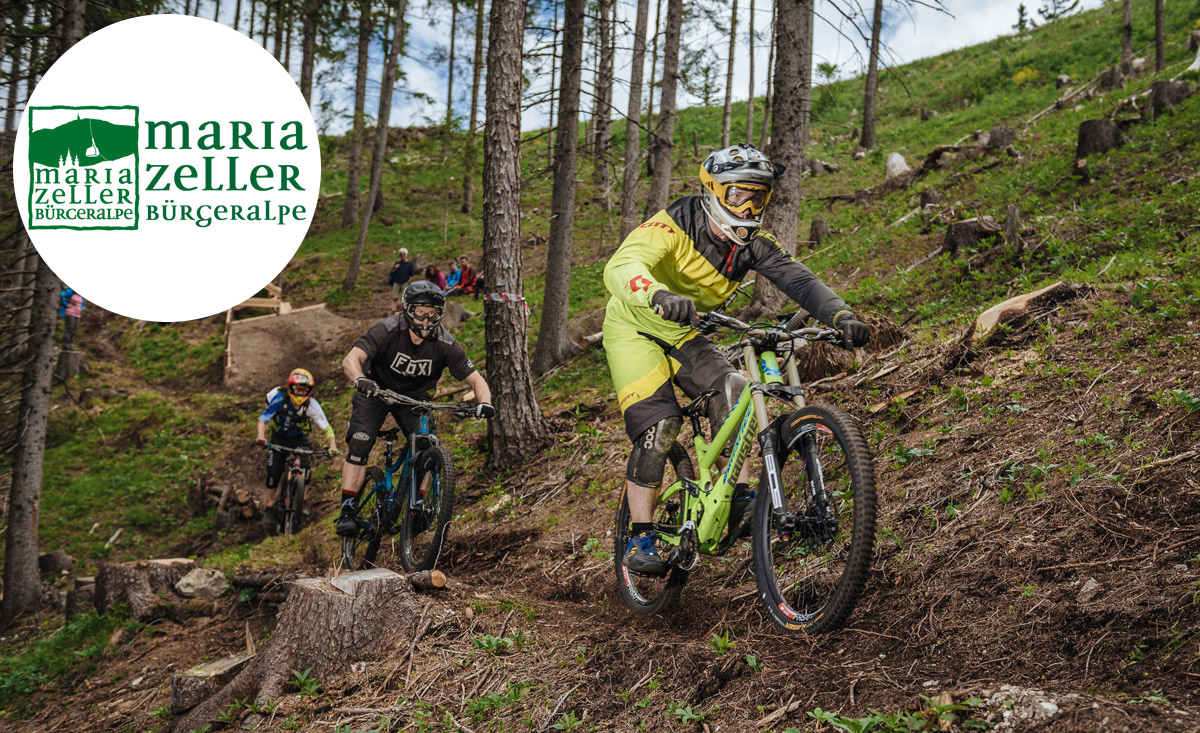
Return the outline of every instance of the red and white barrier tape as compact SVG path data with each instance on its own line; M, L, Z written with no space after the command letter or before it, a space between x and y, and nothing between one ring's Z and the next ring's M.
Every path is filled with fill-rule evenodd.
M527 315L531 310L524 296L510 293L489 293L483 295L483 300L487 301L508 302L520 302L524 304Z

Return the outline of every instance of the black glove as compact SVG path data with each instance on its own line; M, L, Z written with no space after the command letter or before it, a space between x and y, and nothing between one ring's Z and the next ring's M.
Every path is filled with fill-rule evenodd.
M659 290L652 295L652 302L656 313L665 320L688 326L697 315L697 310L693 301L688 297L676 294L666 290Z
M871 335L870 327L856 318L850 313L838 320L837 328L841 330L844 341L838 344L843 348L849 350L866 345L870 341Z
M374 380L364 377L356 379L354 385L356 390L362 392L368 396L372 396L379 391L379 386Z
M475 415L477 419L487 419L492 418L495 414L495 409L491 404L484 402L476 406Z

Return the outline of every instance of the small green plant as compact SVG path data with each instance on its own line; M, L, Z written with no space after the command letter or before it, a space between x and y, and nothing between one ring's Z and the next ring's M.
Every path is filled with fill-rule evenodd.
M170 704L165 704L150 712L150 715L160 720L168 720L172 715L172 708Z
M900 467L908 465L920 457L928 456L933 454L934 450L927 448L909 448L902 446L896 446L890 453L896 466Z
M728 630L719 635L713 634L712 639L709 644L716 652L718 656L722 656L734 647L738 643L735 641L731 641Z
M320 693L321 685L319 681L312 675L312 669L311 667L301 672L296 670L292 670L292 680L288 683L297 689L299 693L302 697L315 697Z
M560 717L559 721L554 724L551 729L567 732L573 730L582 724L582 720L575 716L574 711L570 711Z
M755 656L751 655L746 655L745 660L747 664L755 673L759 673L763 669L763 664L759 662Z
M681 723L687 725L698 723L702 723L713 711L703 711L671 701L668 707L668 714L674 717Z
M497 637L489 634L482 637L472 640L472 646L488 652L489 654L496 655L509 648L521 649L529 642L525 637L523 631L519 631L513 636Z

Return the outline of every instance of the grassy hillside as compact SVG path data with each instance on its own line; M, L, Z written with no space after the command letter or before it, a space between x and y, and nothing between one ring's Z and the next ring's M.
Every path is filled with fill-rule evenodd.
M836 174L806 179L801 231L819 217L838 230L824 250L797 253L863 314L904 326L896 346L864 351L842 376L813 387L814 399L839 403L861 420L877 458L880 492L879 542L868 591L847 631L814 640L781 640L762 623L740 553L703 564L679 611L644 622L627 614L612 593L609 529L627 449L601 349L592 349L539 383L539 397L559 440L520 473L496 475L481 466L482 425L443 426L461 473L461 513L447 550L447 571L464 585L435 598L440 619L412 657L411 688L395 687L394 720L404 730L512 730L545 729L569 713L586 721L578 730L693 729L692 712L729 731L785 708L755 730L813 730L819 708L860 720L873 709L929 715L936 692L979 701L958 719L1000 722L1015 699L999 685L1016 685L1073 712L1055 730L1145 729L1200 730L1193 681L1200 672L1200 560L1194 521L1200 506L1192 463L1179 459L1197 439L1200 378L1194 323L1200 318L1200 125L1200 94L1152 123L1130 126L1124 146L1089 161L1092 181L1070 176L1079 121L1110 115L1121 101L1182 69L1186 33L1200 21L1200 1L1168 6L1168 69L1025 125L1058 97L1057 74L1086 82L1119 53L1119 2L1017 35L907 65L881 79L877 150L856 161L846 133L857 124L861 79L819 88L812 155L841 166ZM41 515L44 549L65 548L91 569L101 562L167 554L199 554L218 566L301 567L320 575L335 551L327 523L314 524L297 538L263 540L253 529L214 532L211 510L191 505L188 492L201 475L254 488L261 480L260 454L247 448L262 395L231 395L220 385L223 319L144 327L113 317L84 322L94 370L55 394ZM339 228L346 167L344 139L323 138L323 198L313 230L284 274L286 298L297 306L323 301L343 315L374 319L389 310L385 274L399 245L443 264L455 254L481 255L481 197L471 214L458 213L457 155L443 166L440 140L413 129L394 132L385 173L385 202L370 233L358 289L348 296L338 289L357 231ZM40 705L30 731L100 709L114 727L154 728L169 670L241 647L246 617L264 637L271 623L240 602L204 632L181 624L160 647L149 637L97 645L121 621L80 623L78 647L106 659L70 711ZM579 176L571 314L583 317L606 302L600 271L616 244L617 213L605 210L589 158ZM1015 127L1020 158L964 159L920 177L914 185L856 204L821 200L880 183L885 154L900 151L915 168L930 150L1000 123ZM523 155L526 285L537 335L550 189L544 138L531 133ZM988 343L963 351L958 338L981 308L1059 280L1081 285ZM979 215L1003 220L1009 204L1020 207L1026 249L1018 254L997 242L920 262L941 245L947 222ZM289 701L281 717L314 731L333 705L369 708L386 667L314 700ZM719 138L720 109L681 110L673 191L695 189L692 130L704 146ZM0 664L0 708L28 702L28 668L13 661L34 630L26 627ZM348 416L349 390L329 383L318 392L339 431ZM157 691L138 703L121 681L140 675L152 650ZM318 513L332 510L338 472L322 466L314 480ZM945 196L940 209L893 226L927 188ZM477 363L484 363L482 319L472 319L458 333ZM1148 2L1136 4L1134 48L1147 44L1153 25ZM518 499L495 523L484 520L483 509L504 492ZM486 653L487 641L519 633L509 652ZM724 632L739 643L731 656L706 642ZM340 349L308 368L335 373ZM354 721L354 730L388 728L374 718ZM70 654L43 641L41 655ZM118 526L123 539L103 547Z

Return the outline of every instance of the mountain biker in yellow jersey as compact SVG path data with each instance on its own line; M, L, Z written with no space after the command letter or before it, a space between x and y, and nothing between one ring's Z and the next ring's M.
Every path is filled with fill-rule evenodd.
M699 170L704 193L680 198L632 231L608 262L603 276L611 294L603 329L603 341L618 400L633 447L627 464L626 483L634 537L626 550L625 564L631 572L658 576L669 569L656 550L651 519L657 491L661 487L667 454L681 429L682 415L672 381L692 399L712 389L716 394L707 407L711 430L715 433L738 398L747 381L710 340L689 327L698 310L709 310L726 301L750 270L755 270L819 320L843 331L845 349L864 345L870 340L870 328L855 317L845 302L805 266L788 256L775 238L759 229L775 182L784 170L748 143L718 149L708 156ZM731 508L729 530L746 533L748 512L754 497L747 483L748 468L742 468Z
M267 394L267 405L257 421L257 444L266 447L269 438L278 445L294 448L312 449L308 437L311 421L327 440L329 455L339 455L335 434L320 405L312 395L316 381L308 370L297 368L290 373L283 389L277 387ZM285 467L285 458L276 451L267 451L267 465L266 492L264 498L263 522L273 527L277 521L275 506L279 493L278 486ZM307 471L311 457L303 454L300 465Z

